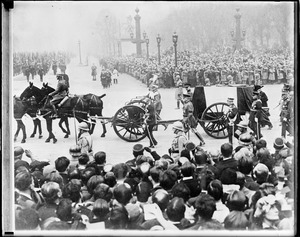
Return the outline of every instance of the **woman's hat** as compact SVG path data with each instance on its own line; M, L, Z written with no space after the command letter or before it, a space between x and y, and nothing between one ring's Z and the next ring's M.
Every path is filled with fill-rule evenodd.
M246 128L247 130L248 126L248 122L246 121L243 121L239 122L240 123L236 125L239 127Z
M86 122L82 122L79 124L79 128L80 130L89 131L89 128L87 123Z

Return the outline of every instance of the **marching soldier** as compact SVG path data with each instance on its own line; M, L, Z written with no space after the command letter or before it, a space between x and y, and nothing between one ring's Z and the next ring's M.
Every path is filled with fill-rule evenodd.
M182 100L183 89L183 85L182 80L181 80L179 75L177 75L176 78L176 88L177 86L175 93L175 98L177 101L177 109L180 109L180 104Z
M289 135L293 135L293 98L292 93L287 93L283 95L282 100L282 104L280 116L280 120L282 124L282 128L281 135L282 137L286 137L286 131L288 131Z
M53 60L52 69L55 76L57 72L57 66L58 68L57 64L57 63L58 62L54 61Z
M191 98L189 94L183 94L183 123L186 131L187 129L187 132L190 128L192 131L197 137L200 141L200 146L205 144L204 140L196 128L198 124L197 121L194 116L194 107L191 101Z
M235 125L239 123L240 120L238 112L238 108L235 105L233 101L234 101L234 98L229 98L228 97L227 102L229 106L229 110L227 113L227 118L226 122L227 126L229 141L229 143L233 144L233 136L235 128Z
M268 98L266 94L260 89L264 86L256 85L254 87L254 91L258 92L259 99L261 100L262 104L262 112L263 118L260 125L263 127L266 125L268 125L270 131L273 127L273 126L268 117L270 116L268 105L267 100L268 102Z
M263 137L261 133L260 125L262 121L262 103L260 99L259 98L259 93L255 91L253 91L253 100L250 111L249 122L249 127L253 130L255 134L257 139L259 139Z
M96 81L94 80L96 80L97 72L97 68L94 63L92 67L91 66L92 74L91 72L92 78L92 80Z

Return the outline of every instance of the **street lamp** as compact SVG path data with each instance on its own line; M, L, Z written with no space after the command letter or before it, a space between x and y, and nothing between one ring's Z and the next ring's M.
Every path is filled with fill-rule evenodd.
M158 33L157 39L156 37L158 48L158 64L160 65L161 64L160 59L160 48L161 38L159 34Z
M177 36L176 32L174 32L172 38L174 44L175 58L175 67L177 67L177 49L178 35Z
M130 34L131 39L133 39L134 35L133 31L132 33L131 31Z
M78 41L79 49L79 54L80 62L80 66L82 64L81 57L81 53L80 40Z

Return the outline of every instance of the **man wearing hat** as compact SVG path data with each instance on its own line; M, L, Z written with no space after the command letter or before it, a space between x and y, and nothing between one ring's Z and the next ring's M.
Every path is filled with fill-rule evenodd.
M255 91L253 91L253 100L250 111L249 122L249 126L254 132L257 139L258 139L262 138L261 129L260 130L262 119L263 121L262 108L262 103L260 99L259 98L259 93Z
M268 102L267 104L268 99L267 95L261 90L264 86L259 85L255 85L253 91L255 91L259 93L259 97L262 102L262 107L268 107Z
M191 84L190 83L186 83L184 84L186 91L186 93L184 93L190 95L191 99L193 97L193 93L191 89Z
M190 129L192 130L192 131L197 137L200 141L200 145L204 145L205 144L204 140L196 128L198 124L197 121L194 116L194 107L191 101L191 98L190 94L183 94L183 122L184 126L187 131Z
M294 116L293 112L294 108L293 102L294 100L293 95L292 97L290 93L286 93L282 96L281 103L280 101L281 105L280 119L282 128L281 132L281 136L284 137L286 137L286 131L288 131L289 135L293 135L293 126Z
M65 80L64 79L63 75L59 74L60 75L57 75L58 84L57 85L57 89L49 94L48 96L49 98L52 97L51 101L50 99L50 104L52 105L55 116L57 117L57 113L56 104L57 104L63 100L68 94L68 86Z
M94 158L93 157L93 153L92 144L93 146L92 138L89 132L89 127L87 123L85 122L81 122L79 125L78 129L79 129L78 139L78 143L77 144L81 149L81 153L85 153L89 155L90 159Z
M182 102L183 90L183 84L181 78L180 80L180 75L177 75L175 79L176 81L176 88L177 86L175 93L175 98L177 101L177 109L180 109L180 103Z
M235 105L234 102L234 98L228 98L227 101L228 106L229 104L229 109L226 115L227 119L226 121L228 134L229 142L230 143L232 144L233 141L232 140L234 132L234 126L238 124L240 120L240 117L238 113L238 109Z
M141 144L135 144L133 147L132 153L134 157L134 158L125 162L125 164L132 168L132 167L136 167L136 160L138 156L144 155L144 146Z

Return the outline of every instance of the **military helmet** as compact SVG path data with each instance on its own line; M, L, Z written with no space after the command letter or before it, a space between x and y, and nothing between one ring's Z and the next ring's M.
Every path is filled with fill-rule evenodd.
M182 122L178 121L176 121L173 125L172 129L173 128L181 131L184 131L184 128Z

